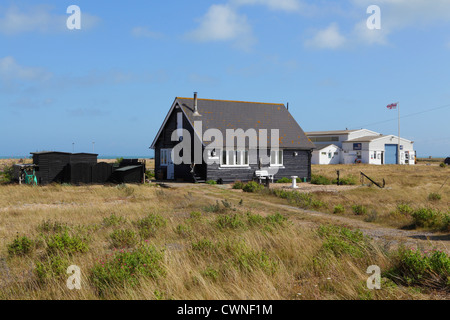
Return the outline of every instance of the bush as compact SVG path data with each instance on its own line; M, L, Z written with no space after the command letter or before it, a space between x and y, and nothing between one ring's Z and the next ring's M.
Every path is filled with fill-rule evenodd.
M353 204L352 209L355 215L365 215L367 212L367 208L362 205L354 205Z
M203 210L206 212L213 213L217 213L222 210L221 209L218 201L216 201L216 204L209 205L205 207L203 207Z
M194 211L190 213L190 218L193 219L200 219L202 216L201 212Z
M68 232L64 232L49 236L47 239L47 253L50 255L66 254L71 255L77 253L84 253L88 251L88 245L86 240L76 235L71 236Z
M249 212L248 214L247 212L247 221L248 225L252 227L257 226L261 227L268 231L271 231L273 227L284 226L287 220L284 216L279 213L276 213L272 215L270 215L266 217L262 217L262 216L257 214L253 214Z
M341 227L332 225L324 225L319 227L318 234L324 240L322 246L322 250L333 254L334 256L339 257L343 255L349 255L353 257L360 258L364 257L366 252L369 247L369 243L368 238L365 237L360 230L351 230L345 227Z
M291 183L292 180L286 177L284 177L276 181L276 183Z
M438 211L430 208L422 208L413 212L412 216L414 220L414 225L415 223L416 227L431 228L436 227L439 223L439 219L442 213Z
M359 180L355 177L351 175L350 176L344 177L340 177L339 181L339 185L356 185L358 181ZM337 184L337 179L335 179L331 182L334 184Z
M333 213L336 214L343 214L345 211L345 209L343 205L339 204L335 206L334 205Z
M234 189L243 189L245 185L245 183L240 181L236 181L236 183L235 181L232 187Z
M444 167L448 166L444 163L440 163L440 167L442 168L446 168Z
M167 224L167 220L161 216L156 214L149 214L148 216L140 220L136 223L139 229L139 233L142 238L144 239L148 239L155 236L158 229L164 228Z
M113 248L122 248L133 247L137 245L138 241L136 233L132 230L127 229L124 229L120 230L116 230L112 233L110 234L110 238L111 244Z
M332 183L332 181L326 177L321 175L312 174L311 180L311 184L320 185L331 185Z
M414 211L415 210L408 205L409 204L399 204L397 207L397 212L404 215L411 215Z
M203 277L211 279L213 281L217 281L217 280L219 277L219 272L213 268L209 266L205 270L201 272L201 274Z
M213 180L209 180L205 182L206 184L213 185L217 185L217 181Z
M431 201L438 201L442 199L442 196L440 194L436 193L430 193L428 196L428 200Z
M183 237L186 237L192 234L192 229L189 225L181 224L177 226L175 230L176 233Z
M109 217L105 217L103 220L103 225L107 227L114 226L118 226L125 223L126 221L126 219L124 217L120 216L118 216L113 213Z
M61 277L65 274L67 269L70 265L68 261L64 258L58 255L47 256L47 260L43 261L39 261L36 263L35 272L36 275L40 281L44 281Z
M108 257L95 264L91 271L91 278L92 282L102 295L107 291L122 287L126 284L133 286L138 286L140 277L147 277L155 279L165 275L165 270L161 263L165 253L152 246L143 245L135 250L128 251L122 250L114 253L112 257Z
M440 251L434 250L430 253L425 252L425 253L418 250L401 248L397 253L395 265L391 270L386 273L387 277L398 283L399 282L404 285L416 285L428 287L435 289L450 289L450 257L445 253Z
M0 173L0 182L6 183L10 183L13 181L14 173L14 169L13 165L5 165Z
M233 213L234 214L218 215L216 219L216 224L219 229L236 229L245 227L245 224L240 215Z
M243 188L243 191L246 192L251 193L255 193L260 191L264 189L264 187L263 185L259 185L257 182L251 181L252 182L248 182Z
M10 256L22 256L30 254L34 249L35 245L34 241L25 236L20 237L17 235L13 242L7 246L8 252Z
M203 239L195 242L191 242L192 250L204 253L210 253L215 251L217 247L217 246L207 239Z

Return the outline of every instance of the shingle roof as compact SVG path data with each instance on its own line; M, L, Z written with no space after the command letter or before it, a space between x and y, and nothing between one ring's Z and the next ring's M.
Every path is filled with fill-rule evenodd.
M225 138L227 129L242 129L246 131L249 129L254 129L258 132L259 128L268 130L268 146L270 146L270 129L279 129L279 143L280 148L314 149L314 145L307 137L302 129L283 104L234 101L220 100L198 99L198 110L201 116L196 118L193 114L194 110L194 98L176 98L192 125L195 121L202 120L203 133L210 128L214 128L220 130Z

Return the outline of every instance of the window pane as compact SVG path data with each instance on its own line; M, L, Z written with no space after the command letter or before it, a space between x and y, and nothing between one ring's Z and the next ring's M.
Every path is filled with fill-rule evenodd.
M235 152L234 150L230 150L229 152L228 150L228 163L226 164L230 165L234 165L236 164L235 161Z
M222 165L226 165L227 163L227 154L226 150L223 150L222 155Z
M236 151L235 154L236 160L236 164L238 165L242 165L242 155L241 151Z
M244 165L248 165L249 163L249 151L245 151L244 154Z
M276 163L276 151L271 151L270 161L271 165L275 165Z
M281 150L279 150L278 155L278 164L281 165L283 164L283 151Z

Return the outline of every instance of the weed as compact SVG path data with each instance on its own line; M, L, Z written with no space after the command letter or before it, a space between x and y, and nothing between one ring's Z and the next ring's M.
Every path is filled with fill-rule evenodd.
M345 207L343 205L339 204L335 206L334 205L333 213L336 214L341 214L345 213Z
M35 246L35 242L26 236L19 237L19 235L17 235L13 242L7 246L8 252L10 256L22 256L27 255L33 252Z
M136 234L133 230L127 229L120 229L122 230L117 230L113 231L110 235L110 239L112 247L115 248L124 248L133 247L138 244L138 239Z
M353 205L352 208L354 214L357 215L363 215L367 214L367 208L365 206L361 205Z

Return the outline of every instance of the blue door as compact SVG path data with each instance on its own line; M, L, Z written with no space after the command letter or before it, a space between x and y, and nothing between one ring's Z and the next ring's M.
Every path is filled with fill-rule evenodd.
M385 164L397 164L398 156L398 146L395 144L386 144L385 147Z

